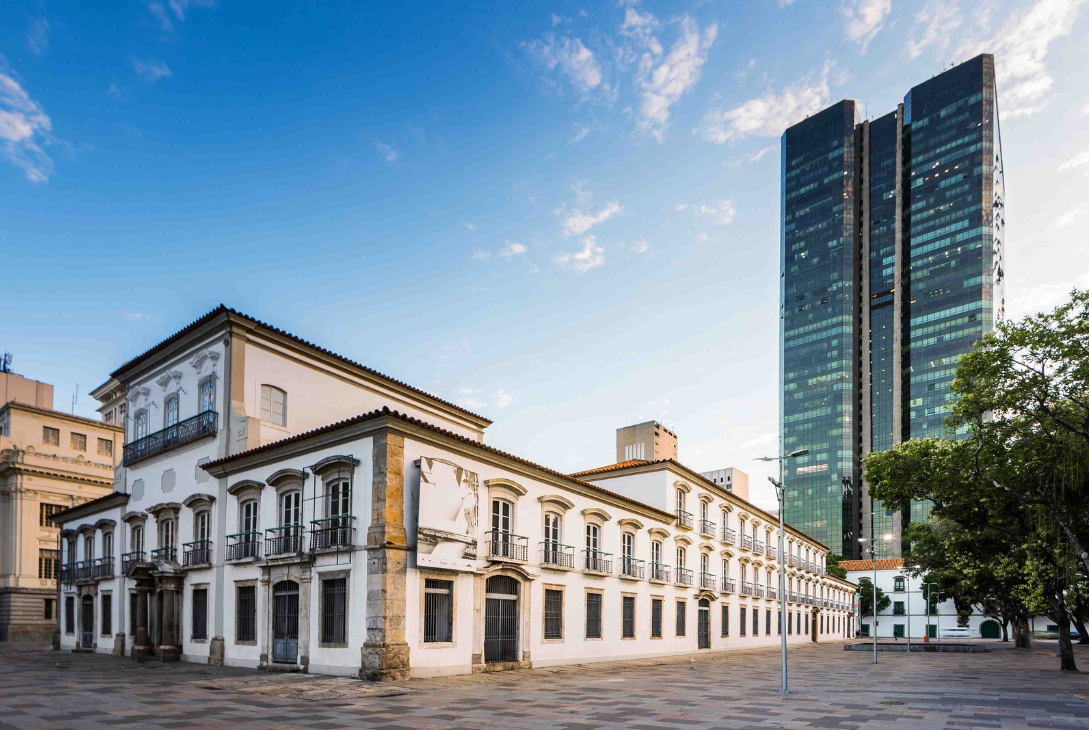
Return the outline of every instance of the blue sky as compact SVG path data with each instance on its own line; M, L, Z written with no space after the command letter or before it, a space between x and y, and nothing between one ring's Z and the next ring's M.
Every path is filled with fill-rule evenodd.
M615 427L658 417L679 432L681 461L701 470L731 465L750 471L758 504L775 500L752 457L775 450L778 349L779 135L786 126L842 98L857 98L874 118L892 109L911 85L979 52L996 53L1007 187L1007 304L1015 316L1054 304L1074 283L1089 287L1089 24L1086 0L792 2L399 4L368 6L187 1L90 3L35 1L0 6L0 348L14 352L16 372L56 384L56 407L67 410L78 383L77 412L93 416L95 403L85 394L125 360L222 302L494 418L487 442L565 471L612 462Z

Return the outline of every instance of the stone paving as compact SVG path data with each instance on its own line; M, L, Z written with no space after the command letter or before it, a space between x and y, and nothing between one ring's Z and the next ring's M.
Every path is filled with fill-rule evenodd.
M0 644L0 728L218 728L226 726L274 728L564 728L632 728L638 730L736 728L919 728L923 729L1024 728L1089 729L1089 673L1060 673L1052 643L1039 643L1034 651L1014 651L992 642L984 654L927 654L881 653L876 668L869 653L844 651L839 643L791 648L791 694L779 696L778 651L763 649L659 660L633 661L382 684L304 675L284 675L192 664L137 663L111 656L54 652L37 645ZM1089 670L1089 647L1076 647L1078 663Z

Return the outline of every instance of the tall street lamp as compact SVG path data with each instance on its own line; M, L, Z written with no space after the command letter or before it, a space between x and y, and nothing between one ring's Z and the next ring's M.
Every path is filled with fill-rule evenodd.
M809 454L809 449L801 449L784 456L770 457L759 457L754 460L767 462L776 461L779 466L779 480L768 477L769 481L774 485L779 505L779 547L778 551L779 573L779 601L780 605L779 628L781 639L781 693L788 694L787 661L787 618L785 585L784 544L784 523L785 501L784 474L784 461L789 458L795 458Z

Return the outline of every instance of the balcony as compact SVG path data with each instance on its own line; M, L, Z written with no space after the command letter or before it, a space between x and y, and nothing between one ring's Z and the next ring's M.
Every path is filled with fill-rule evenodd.
M215 435L218 430L218 413L214 411L208 411L131 442L124 446L123 465L127 467L180 446L188 444L205 437Z
M692 570L679 566L675 567L675 583L681 585L692 586L694 582L694 574Z
M740 595L747 596L753 595L753 590L754 584L750 582L746 581L741 581Z
M127 575L132 567L134 565L145 561L144 551L140 550L121 554L121 567L122 573Z
M735 580L730 578L724 577L722 580L722 584L721 591L725 593L734 593L736 590L736 584Z
M91 580L94 578L94 560L87 560L76 563L76 570L75 579L77 582Z
M717 586L717 578L713 573L702 572L699 574L700 580L700 586L702 589L715 590Z
M93 577L97 579L112 578L114 573L114 565L113 556L96 559L94 562L93 569Z
M741 537L741 542L740 544L742 549L752 550L753 544L753 539L749 536L742 534Z
M351 548L354 544L354 516L346 515L341 515L311 521L311 536L310 547L312 551L327 550L335 550Z
M764 586L760 584L753 584L753 591L752 595L757 598L764 598Z
M778 589L773 586L768 586L766 589L766 595L768 599L772 599L774 600L778 599Z
M752 550L756 553L763 554L765 551L765 545L762 541L754 540L752 544Z
M211 565L213 561L213 545L211 540L198 540L183 544L183 567L191 567Z
M795 567L799 566L799 559L794 555L790 555L788 561L787 561L789 565Z
M682 528L693 529L693 517L692 513L679 509L677 509L675 513L677 518L677 525Z
M153 561L160 562L176 562L177 554L176 547L172 546L161 547L151 551L151 557Z
M585 571L594 573L609 574L612 572L612 554L594 550L587 549L582 551L583 559L582 566Z
M716 535L716 523L706 519L700 519L700 534L712 538Z
M574 569L574 548L571 546L548 541L539 543L540 549L540 561L543 566L554 568Z
M509 560L523 562L528 561L528 538L501 531L493 530L485 533L487 555L489 559Z
M61 566L59 577L62 584L70 585L75 582L77 575L78 568L76 563L70 563Z
M664 564L652 562L650 566L650 581L654 582L665 583L671 582L670 575L671 571L670 567Z
M226 561L235 561L245 559L251 559L260 557L260 544L261 534L256 531L250 531L227 536Z
M736 532L732 529L724 526L722 529L721 540L726 543L731 544L736 544Z
M633 579L643 579L645 575L645 561L631 557L623 556L620 561L621 577Z
M777 548L773 546L769 543L766 549L766 556L771 559L775 560L778 556Z
M264 549L266 557L282 555L297 554L303 552L303 529L301 525L288 525L274 528L265 529L265 541Z

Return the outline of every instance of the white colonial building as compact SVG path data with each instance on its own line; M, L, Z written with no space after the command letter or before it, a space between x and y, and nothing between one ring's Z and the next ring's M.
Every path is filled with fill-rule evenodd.
M791 643L839 639L852 633L855 584L824 574L826 547L788 526L785 537L788 587L784 602L778 598L778 529L773 517L673 460L627 462L573 475L562 474L484 445L488 420L222 306L111 374L109 409L125 415L126 444L112 494L59 515L64 545L59 636L62 648L385 679L652 656L778 644L779 610L786 608ZM125 392L125 409L117 407L117 387Z

